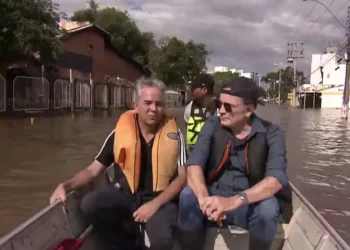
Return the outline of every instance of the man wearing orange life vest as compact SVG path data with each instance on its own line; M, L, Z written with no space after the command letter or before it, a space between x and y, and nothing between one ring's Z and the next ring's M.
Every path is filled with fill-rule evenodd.
M150 241L151 249L172 249L173 228L177 223L177 208L175 200L186 183L186 176L183 166L186 160L186 150L184 138L174 119L165 114L165 84L155 79L142 79L137 82L136 89L136 99L135 110L125 112L120 117L115 128L105 141L100 151L91 165L78 173L72 178L60 184L51 196L50 202L53 203L57 200L66 201L66 193L87 185L101 175L108 166L115 164L115 184L105 188L90 193L83 198L81 208L89 223L93 224L96 232L100 234L109 249L117 243L117 250L142 249L143 242L140 233L139 222L144 225Z

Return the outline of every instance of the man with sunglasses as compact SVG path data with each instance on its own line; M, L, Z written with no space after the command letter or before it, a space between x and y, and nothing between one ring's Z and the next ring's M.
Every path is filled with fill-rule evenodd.
M205 223L212 221L220 226L224 224L233 225L248 229L250 235L249 250L269 250L275 235L280 216L289 220L291 215L287 218L281 213L283 204L291 204L291 195L286 172L287 164L284 133L279 126L263 120L254 113L258 103L259 89L253 80L244 77L240 77L231 81L222 91L220 95L220 117L214 116L208 119L200 133L197 142L186 164L187 176L187 185L180 194L178 223L180 231L180 241L185 249L203 249L205 229Z
M218 113L218 100L214 94L214 86L215 82L213 78L210 74L205 73L201 73L195 77L191 84L192 96L193 100L186 106L184 114L184 119L187 124L186 143L190 152L197 141L198 135L204 124L207 119L211 116Z

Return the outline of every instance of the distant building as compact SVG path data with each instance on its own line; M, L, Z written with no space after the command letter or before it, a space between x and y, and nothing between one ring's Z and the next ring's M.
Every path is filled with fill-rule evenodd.
M345 73L346 67L344 63L338 64L337 62L339 58L335 53L326 53L322 54L312 54L311 70L310 83L312 85L316 85L323 84L321 85L332 86L330 85L337 86L344 85L345 79Z
M343 100L343 92L345 80L346 69L346 65L341 61L341 57L337 55L337 47L328 47L326 53L320 54L312 54L311 70L310 81L310 85L304 85L300 88L305 91L316 91L321 93L321 108L341 108Z
M214 68L214 72L228 72L229 71L228 67L220 66L215 66Z
M232 69L234 68L230 69L228 67L222 66L215 66L214 68L214 72L212 73L219 72L229 72L229 71L234 74L234 73L238 73L239 76L241 76L252 79L253 79L259 87L261 84L261 75L257 74L259 73L251 72L245 72L242 70Z

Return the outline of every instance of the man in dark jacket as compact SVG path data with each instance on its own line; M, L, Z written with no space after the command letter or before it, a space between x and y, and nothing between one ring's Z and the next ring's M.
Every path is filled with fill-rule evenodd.
M199 135L198 140L186 164L188 186L180 193L179 216L178 221L184 249L203 249L203 232L205 218L220 225L223 223L248 229L250 234L250 250L266 250L270 248L276 232L280 211L280 204L277 194L284 188L288 188L286 149L284 134L280 127L260 119L254 112L258 103L259 89L253 80L242 77L233 80L220 94L220 117L214 116L207 120Z

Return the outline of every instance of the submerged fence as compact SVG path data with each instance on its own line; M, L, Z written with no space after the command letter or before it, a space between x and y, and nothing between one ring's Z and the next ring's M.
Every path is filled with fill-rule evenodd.
M95 84L94 93L95 103L95 107L98 108L108 108L108 88L107 84L99 83L97 84Z
M55 110L69 108L73 108L82 109L94 107L99 108L132 108L135 100L135 88L133 84L122 79L116 83L94 83L93 89L88 81L76 81L76 84L72 84L69 80L63 79L58 79L54 82L50 84L45 78L39 77L35 77L17 76L13 82L13 96L8 98L13 98L13 111L30 110L49 110L50 108ZM6 81L0 74L0 111L6 110L6 101L7 97L6 88Z
M72 101L72 86L70 82L67 80L59 79L54 82L54 109L60 109L67 108L71 107Z
M4 79L0 73L0 112L2 111L6 111L6 82L5 77Z
M17 76L13 82L13 110L17 111L22 110L45 110L49 109L49 82L45 78L39 77L33 77Z
M89 83L85 82L78 82L75 87L76 92L75 93L76 101L75 99L76 108L90 108L91 106L91 88Z

